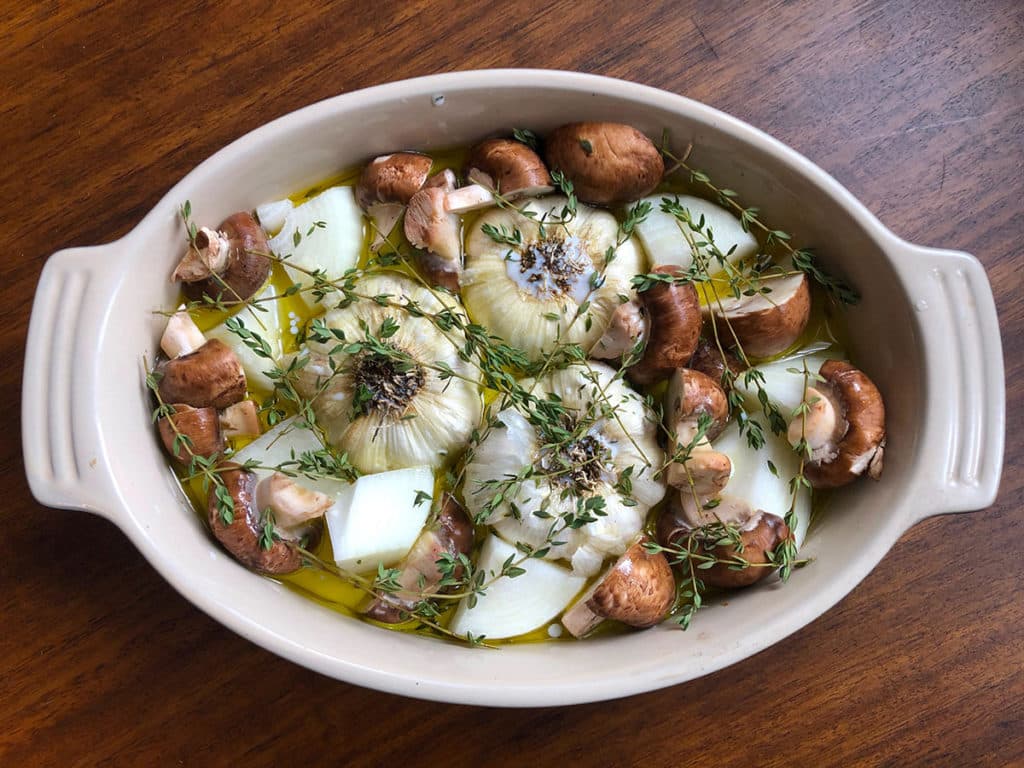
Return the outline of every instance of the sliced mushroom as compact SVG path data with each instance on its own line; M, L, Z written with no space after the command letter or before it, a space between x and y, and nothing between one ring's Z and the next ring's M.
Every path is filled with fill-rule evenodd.
M641 302L635 298L618 305L613 312L606 331L590 351L590 357L606 360L620 360L625 356L640 342L647 336L647 318Z
M161 362L156 369L161 376L157 390L164 403L181 403L198 408L210 407L223 409L243 399L246 391L246 378L241 364L237 356L227 345L215 338L207 341L197 350L173 359Z
M446 191L438 187L425 187L412 196L406 212L404 226L406 237L412 245L424 252L417 253L417 261L424 278L433 285L443 287L454 293L458 291L462 264L461 251L461 222L457 214L448 212L445 205Z
M700 334L702 319L696 290L691 282L657 282L646 290L639 293L647 317L648 337L643 356L637 364L629 369L627 376L634 384L649 385L667 378L673 371L687 363L695 350ZM654 273L680 277L685 274L679 266L666 265L654 268Z
M449 192L446 196L445 205L447 212L460 214L494 205L495 201L493 193L485 187L478 184L471 184Z
M159 418L158 427L163 444L170 455L178 461L185 464L189 463L193 455L207 458L224 451L226 444L216 409L211 407L194 408L186 404L176 402L173 415ZM188 449L179 444L178 433L189 439Z
M304 487L291 478L280 472L275 472L259 482L255 491L255 498L258 510L263 511L269 508L273 512L275 524L284 530L292 530L322 516L333 504L334 500L326 494Z
M732 377L742 375L746 367L727 347L720 350L714 342L702 336L699 340L696 348L689 362L687 367L705 374L722 386L723 390L727 390ZM726 376L726 368L730 371L733 376Z
M252 400L243 400L227 407L220 415L220 425L224 436L228 438L241 437L259 437L261 430L257 404Z
M190 300L197 300L204 296L225 301L244 301L255 295L266 282L270 274L271 264L266 234L249 212L239 212L229 216L216 231L205 227L198 231L188 252L175 270L172 279L183 281L183 291Z
M594 630L603 620L612 619L637 628L650 627L660 622L672 606L675 596L675 584L671 568L663 554L647 552L642 540L631 545L606 574L583 595L563 616L562 624L574 637L582 637Z
M718 506L711 510L697 509L684 495L680 501L673 500L663 509L657 524L657 536L659 543L666 547L679 546L694 529L712 522L731 523L739 528L740 545L722 544L697 550L725 561L746 561L747 567L735 568L728 562L720 562L696 572L705 585L728 589L749 586L774 572L769 555L792 535L786 523L776 515L751 508L748 503L735 497L724 496Z
M672 454L690 445L689 455L684 462L673 461L665 469L665 481L685 494L696 494L698 498L705 499L719 494L727 486L732 470L732 462L728 456L714 449L710 443L728 423L728 402L724 391L709 376L694 370L679 367L672 375L665 395L665 421L669 433L675 436L675 443L671 448ZM703 436L698 439L701 416L709 417L710 423Z
M413 195L423 187L427 180L433 161L428 155L409 152L399 152L375 158L364 168L356 189L356 197L359 205L373 220L377 233L370 247L376 250L384 242L384 238L391 232Z
M473 526L468 516L456 499L450 494L446 493L436 522L424 530L400 565L397 580L401 590L391 593L382 593L373 600L365 612L367 616L379 622L393 624L408 620L411 612L424 594L428 594L436 589L443 577L438 565L443 555L469 555L472 549L474 537Z
M885 410L881 394L869 377L846 361L829 360L822 364L819 373L824 380L809 385L804 395L810 407L805 417L798 414L789 425L788 438L791 444L798 445L803 435L812 454L804 472L814 488L833 488L848 484L866 471L871 478L878 479L882 470L885 440Z
M471 148L465 167L465 175L468 180L492 192L496 192L506 199L527 196L538 196L550 193L554 189L551 177L542 159L527 145L510 139L496 138L483 141Z
M245 566L265 573L282 574L294 572L301 567L301 557L298 551L280 538L268 538L263 535L264 517L256 505L255 497L257 482L256 474L231 465L218 475L232 500L232 510L227 521L222 513L215 486L211 486L207 503L208 522L214 535L230 554Z
M661 180L664 173L664 163L659 151L645 135L631 126L607 122L585 122L563 125L548 135L545 145L548 168L561 170L573 184L578 198L584 202L599 205L609 205L634 201L652 192Z
M206 341L205 337L186 310L180 309L170 317L160 341L161 350L171 359L176 358L194 351L203 345Z
M763 358L777 355L793 345L803 332L808 322L810 311L810 291L807 277L803 272L779 277L763 278L763 286L772 289L768 294L723 298L720 304L712 305L711 311L720 337L728 347L738 342L746 356Z

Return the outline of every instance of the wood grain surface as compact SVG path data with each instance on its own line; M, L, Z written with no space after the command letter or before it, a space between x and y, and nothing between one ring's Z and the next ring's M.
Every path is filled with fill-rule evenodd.
M0 226L6 246L0 264L0 394L12 413L0 450L3 503L0 549L0 765L684 765L993 765L1024 765L1024 601L1020 599L1023 475L1024 354L1024 5L1017 0L926 0L791 2L398 2L276 3L264 2L7 2L0 11ZM557 709L505 710L424 703L349 686L283 661L231 633L178 597L113 526L98 518L40 507L29 494L22 467L18 409L26 328L36 281L47 256L63 247L107 242L131 229L176 180L211 153L264 122L321 98L386 81L441 71L502 66L576 69L639 81L701 100L770 132L833 174L897 233L912 241L966 250L982 260L993 283L1003 332L1008 402L1006 463L998 502L985 511L928 520L909 531L869 577L834 609L775 648L698 681L621 701Z

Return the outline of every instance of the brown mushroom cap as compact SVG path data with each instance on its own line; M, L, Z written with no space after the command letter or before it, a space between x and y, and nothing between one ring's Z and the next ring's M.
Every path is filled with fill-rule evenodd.
M190 463L192 455L208 458L225 450L226 444L222 431L219 417L216 409L211 407L195 408L183 403L173 404L174 414L158 419L158 429L164 446L169 454L178 461L185 464ZM190 440L189 450L180 446L175 451L175 442L178 431Z
M428 155L403 151L375 158L364 167L356 191L357 203L365 210L378 203L406 205L415 193L421 189L427 180L433 161Z
M564 614L562 625L577 638L586 635L605 619L616 620L633 627L644 628L658 624L665 616L675 600L675 584L672 570L663 554L647 552L643 539L630 546L607 573Z
M270 259L265 256L269 251L266 234L249 212L238 212L228 217L217 229L228 239L228 252L226 266L217 275L194 282L183 282L183 291L190 300L198 300L204 295L214 299L219 297L225 301L244 301L255 295L266 282L270 274L272 264ZM196 245L200 247L205 245L200 239L201 235L197 235Z
M161 362L156 369L161 376L157 391L164 403L180 403L199 408L209 407L223 409L243 399L246 391L246 380L243 368L236 354L220 340L211 339L194 352Z
M811 462L805 468L805 474L814 488L833 488L847 484L866 471L876 479L881 473L885 439L885 410L881 393L866 374L845 361L829 360L822 364L819 373L838 396L847 428L835 448L834 456L829 461Z
M522 195L541 195L553 191L552 179L542 159L528 146L520 142L503 138L496 138L483 141L472 148L466 162L464 171L467 179L507 198Z
M647 341L642 359L627 372L627 377L636 385L648 385L667 378L675 370L685 365L695 350L700 333L702 318L696 289L692 283L657 282L647 290L640 292L639 297L643 303L647 319ZM654 268L653 273L680 276L686 274L678 265L664 265Z
M696 431L700 415L706 415L712 419L706 434L707 441L714 440L721 432L729 421L728 399L724 391L714 379L699 371L688 368L678 368L672 373L665 396L665 410L666 426L672 431L678 431L679 421L685 421L687 426Z
M725 376L726 367L735 376L741 375L746 368L737 356L727 349L721 352L714 342L702 336L699 340L696 348L687 366L688 368L704 373L725 389L731 379Z
M379 622L393 624L407 620L421 593L434 590L443 577L436 564L443 554L455 556L461 554L468 555L472 550L474 538L473 526L467 514L452 494L446 492L436 523L422 532L399 568L398 582L403 590L393 593L381 594L374 598L365 612L367 616ZM460 566L455 572L456 577L462 574Z
M274 540L268 550L260 545L260 537L263 520L255 504L255 494L257 479L255 473L237 468L230 468L220 472L220 478L233 500L233 520L226 524L221 516L218 506L215 486L211 485L207 505L208 521L214 535L227 551L246 567L270 574L284 574L293 572L301 568L301 555L282 540Z
M599 205L609 205L634 201L652 192L664 175L664 162L657 148L643 133L628 125L606 122L583 122L564 125L556 129L546 137L545 154L549 168L561 170L572 183L579 199L584 202Z
M807 276L802 272L797 274L763 279L762 284L772 289L770 293L747 296L723 298L720 304L712 305L711 310L718 333L725 344L732 346L737 339L746 356L765 358L781 353L797 341L807 325L810 313L810 291Z

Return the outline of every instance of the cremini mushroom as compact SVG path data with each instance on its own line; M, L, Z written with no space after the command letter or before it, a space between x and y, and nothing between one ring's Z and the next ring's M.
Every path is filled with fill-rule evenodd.
M184 403L173 403L174 414L158 419L158 428L163 444L170 455L179 462L186 464L190 462L193 455L207 458L224 451L226 444L217 411L211 407L194 408ZM187 447L178 437L179 434L188 439Z
M885 438L885 410L881 394L869 377L848 362L829 360L822 364L819 373L822 380L809 383L805 391L805 402L809 403L806 415L798 414L790 423L787 438L796 447L804 438L810 451L810 458L804 473L814 488L835 488L851 482L865 472L875 480L882 472Z
M692 369L703 373L722 386L723 390L727 390L733 377L739 376L744 372L745 367L738 357L729 350L726 343L720 351L716 343L702 336L698 341L697 346L687 366ZM727 368L731 372L731 377L726 375Z
M614 361L620 360L625 356L640 342L646 338L647 328L647 320L644 308L639 299L633 298L617 306L612 314L606 331L590 351L590 356L599 359Z
M706 585L727 589L749 586L774 572L770 554L793 535L782 518L759 509L752 508L748 502L733 496L721 496L719 505L711 509L697 508L692 499L684 495L671 499L662 511L657 522L657 540L664 548L680 547L686 537L701 526L716 522L731 524L738 530L739 546L729 543L701 545L695 550L699 553L711 555L720 561L709 567L697 569L697 575ZM716 531L714 541L720 540Z
M292 530L310 521L320 517L333 505L334 500L328 495L305 487L281 472L276 472L260 480L255 491L256 508L261 512L269 509L273 512L275 524L284 530Z
M158 390L163 403L184 404L199 408L211 407L223 409L244 399L246 390L246 379L241 363L232 349L217 339L210 339L196 350L175 358L161 362L155 369L160 376Z
M433 161L428 155L410 152L398 152L377 157L363 168L356 190L356 198L359 205L372 218L376 231L371 248L378 249L397 222L409 200L426 184Z
M215 230L205 227L198 230L186 254L173 273L172 280L183 282L183 291L190 300L197 300L204 296L229 302L245 301L255 295L268 279L271 268L266 234L249 212L239 212L230 216Z
M472 550L474 538L473 526L468 516L453 495L446 492L436 521L422 532L409 552L400 565L397 580L400 590L393 592L380 594L373 599L365 612L368 617L383 623L399 623L408 619L415 605L426 595L436 590L444 575L437 564L445 556L469 555ZM462 570L457 566L453 575L459 576Z
M518 141L504 138L492 138L475 145L470 151L465 165L464 174L467 180L507 199L526 196L538 196L550 193L554 188L550 174L542 159L528 146Z
M160 340L160 348L170 360L197 350L206 342L206 338L185 309L181 308L170 317Z
M639 362L628 370L627 376L634 384L649 385L667 378L673 371L687 363L695 350L700 334L702 319L696 290L691 282L667 281L658 281L639 293L647 319L647 341L643 355ZM685 274L679 266L666 265L654 268L653 273L679 279Z
M685 495L695 495L704 500L719 494L728 483L732 470L732 463L728 456L714 449L710 442L721 432L728 420L728 403L725 393L717 383L705 374L686 368L678 368L670 378L665 397L665 422L669 434L675 436L675 443L671 448L672 455L688 447L690 452L683 462L673 461L665 469L665 481ZM703 435L699 434L701 417L709 420Z
M777 355L793 345L804 331L810 315L810 294L808 278L803 272L778 277L764 277L761 286L771 289L769 293L725 298L709 307L720 337L728 347L738 342L745 355L762 358Z
M664 173L664 163L659 151L645 135L631 126L607 122L583 122L564 125L549 133L545 143L545 155L549 169L559 170L573 183L576 194L581 201L598 205L610 205L634 201L652 192L660 181Z
M224 489L231 500L230 514L224 514L216 486L211 485L207 502L207 514L210 527L215 537L235 559L247 567L270 574L284 574L293 572L301 567L301 556L295 547L291 546L279 532L276 536L268 537L264 529L267 521L256 502L257 477L255 473L242 469L236 465L228 465L218 473ZM308 534L315 537L319 532L319 527L313 525ZM307 542L307 546L314 546L313 542Z
M261 429L258 412L258 407L253 400L243 400L229 406L220 413L219 422L224 436L229 438L240 437L259 437Z
M412 245L422 251L417 254L417 263L424 277L430 284L443 287L454 293L458 292L462 266L461 221L458 215L448 211L446 207L446 196L450 190L440 185L432 186L428 185L414 194L410 200L405 215L404 229L407 238Z
M632 544L605 575L585 593L563 616L562 624L574 637L584 637L606 619L615 620L637 628L650 627L660 622L672 606L675 595L675 583L671 568L663 554L648 552L643 539Z

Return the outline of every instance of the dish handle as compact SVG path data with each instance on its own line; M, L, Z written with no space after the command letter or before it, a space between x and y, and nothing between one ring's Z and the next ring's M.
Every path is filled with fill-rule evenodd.
M104 459L102 440L93 405L102 394L97 392L99 362L96 352L111 309L118 279L110 261L124 251L115 243L103 246L67 249L52 255L44 266L34 299L27 338L22 388L22 438L25 470L33 496L47 506L88 511L110 518L116 491Z
M911 301L918 318L924 349L933 351L925 357L926 413L930 414L918 447L919 468L911 498L917 499L908 526L933 515L982 509L992 504L997 494L1003 458L1005 423L1005 387L1000 332L992 290L982 264L968 253L916 246L901 241L896 262L911 290Z

